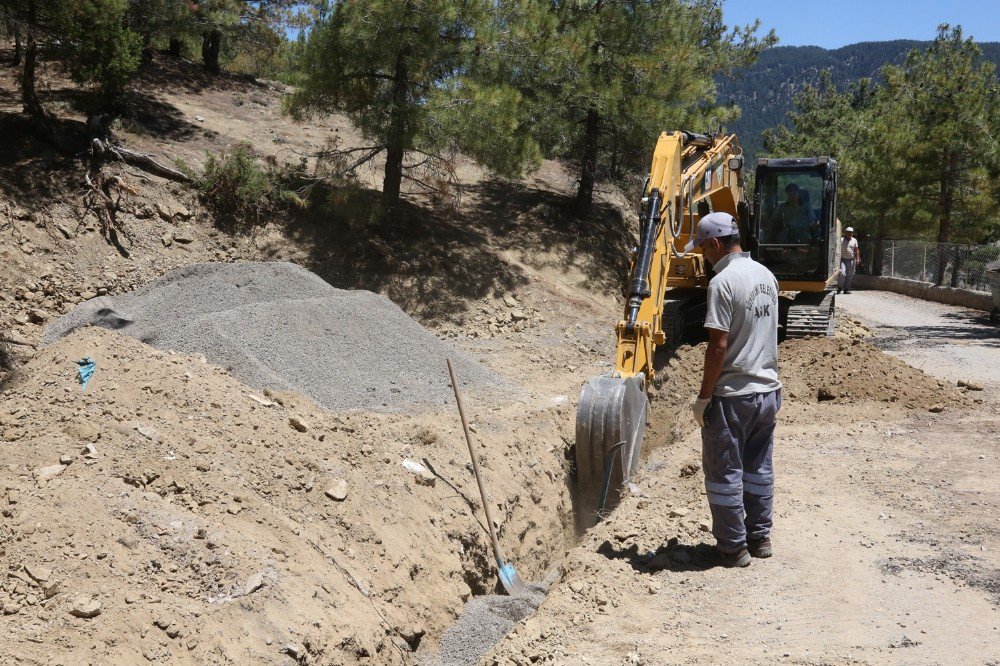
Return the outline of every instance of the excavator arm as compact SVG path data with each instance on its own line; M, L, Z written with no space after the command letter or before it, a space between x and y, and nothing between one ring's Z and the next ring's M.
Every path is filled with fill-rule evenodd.
M674 323L664 304L668 289L705 288L708 278L706 266L700 252L684 252L683 248L696 230L699 202L707 202L711 210L727 212L740 219L740 207L745 201L740 173L743 164L742 151L735 136L712 136L681 132L663 132L658 139L639 209L639 243L632 254L631 271L624 317L616 324L617 346L614 371L592 378L583 388L578 406L576 428L577 496L581 529L589 526L598 514L616 502L618 489L636 472L648 413L647 386L653 377L656 346L664 344Z
M616 326L617 340L616 372L623 377L642 375L649 381L654 375L653 358L656 347L666 340L664 300L668 288L707 287L706 265L700 252L684 253L683 248L693 234L699 217L696 212L698 202L708 200L712 210L727 212L738 218L738 207L744 198L739 172L742 166L741 150L735 136L712 137L682 132L662 133L659 139L653 157L649 179L643 194L640 218L640 243L633 257L628 301L624 317Z

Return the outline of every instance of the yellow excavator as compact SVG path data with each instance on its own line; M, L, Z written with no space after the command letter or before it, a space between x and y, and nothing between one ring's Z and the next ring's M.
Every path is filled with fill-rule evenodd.
M577 525L584 529L617 503L620 490L637 471L649 410L647 390L655 374L654 357L658 346L676 346L703 327L710 267L698 250L687 252L682 248L694 235L699 218L710 212L724 211L738 219L743 247L775 273L782 291L780 330L783 338L833 334L835 264L839 226L836 219L837 163L831 157L758 159L752 203L746 200L744 185L744 155L736 135L708 135L674 130L660 134L639 205L639 243L632 253L630 278L624 315L616 325L617 347L614 370L589 380L581 391L576 420Z

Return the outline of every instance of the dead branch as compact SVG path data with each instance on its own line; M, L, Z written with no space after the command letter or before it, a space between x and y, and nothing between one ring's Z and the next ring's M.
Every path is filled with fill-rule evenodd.
M134 196L139 195L139 189L131 185L119 176L113 176L111 180L114 185L121 190L123 190Z
M177 182L187 183L191 182L190 176L178 170L164 165L156 161L152 156L130 150L121 146L112 144L110 140L103 140L95 137L92 141L92 150L102 155L110 154L121 161L157 176Z
M316 187L323 184L336 183L341 179L349 175L366 163L371 160L384 149L380 147L370 148L368 153L359 158L352 163L327 176L321 175L317 175L309 179L308 183L296 191L297 195L304 199L308 198ZM338 157L343 157L352 152L356 152L354 149L345 151L326 151L316 154L317 157L335 155Z

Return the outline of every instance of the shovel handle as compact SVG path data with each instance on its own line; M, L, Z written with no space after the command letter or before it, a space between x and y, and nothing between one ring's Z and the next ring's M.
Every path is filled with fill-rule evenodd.
M449 357L447 364L459 412L470 454L474 473L482 499L488 527L495 557L500 567L503 559L495 529L490 506L480 471L473 441L466 417L463 400L453 365Z

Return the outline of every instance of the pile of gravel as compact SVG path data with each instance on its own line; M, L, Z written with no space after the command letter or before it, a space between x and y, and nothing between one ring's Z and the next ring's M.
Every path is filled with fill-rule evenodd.
M411 406L453 403L445 359L451 356L463 385L485 389L505 387L502 379L446 342L441 341L387 299L372 292L336 289L314 274L292 263L197 264L177 269L134 292L116 297L100 297L83 303L47 327L44 343L49 344L82 326L93 325L115 329L155 347L203 355L252 387L303 392L328 409L402 410Z
M489 595L472 598L465 606L457 621L445 632L435 653L418 653L418 662L423 666L473 666L521 621L533 614L544 599L551 580L540 584L529 585L526 593L518 596Z

